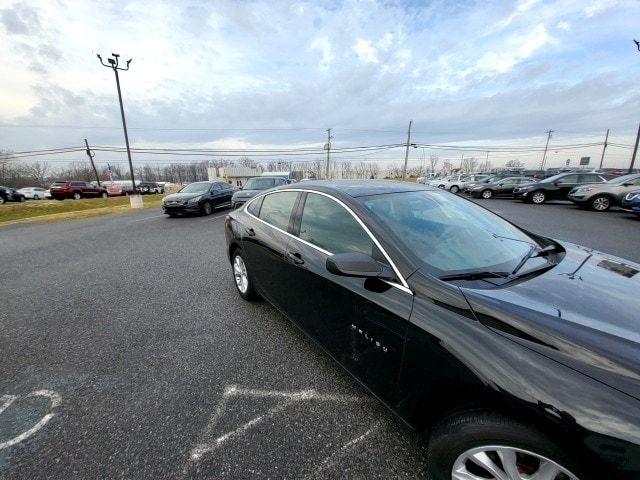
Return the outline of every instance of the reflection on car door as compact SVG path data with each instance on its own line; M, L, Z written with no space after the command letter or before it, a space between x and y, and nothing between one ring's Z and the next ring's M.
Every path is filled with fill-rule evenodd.
M351 214L332 198L315 193L308 193L301 199L294 232L298 237L289 241L286 253L290 295L297 300L289 305L287 313L344 366L354 374L378 396L389 403L393 402L402 359L405 337L413 298L411 293L378 280L347 277L331 274L326 268L326 260L330 254L351 251L360 251L384 260L382 255L369 236Z
M285 251L290 237L285 233L290 227L290 219L298 198L298 192L285 191L266 195L262 201L262 206L255 216L249 216L249 221L241 227L242 246L246 256L247 264L253 279L262 295L279 309L285 311L287 303L291 298L291 292L287 290L289 281L285 273L288 265L285 259Z
M551 198L565 199L572 188L579 184L578 177L577 173L574 175L568 175L562 178L555 182L556 186L553 190L549 192Z

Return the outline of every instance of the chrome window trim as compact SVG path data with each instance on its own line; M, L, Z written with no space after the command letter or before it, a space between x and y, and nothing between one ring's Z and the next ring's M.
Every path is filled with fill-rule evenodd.
M275 226L261 219L250 213L247 209L251 203L261 197L271 194L282 192L302 192L318 194L328 197L343 207L353 217L369 236L388 262L401 284L385 280L382 280L389 285L397 288L411 295L415 295L412 291L398 269L395 264L377 239L368 228L354 212L349 207L336 197L326 193L308 189L286 189L277 191L263 193L252 198L246 202L242 209L247 215L276 230L288 236L329 256L334 254Z

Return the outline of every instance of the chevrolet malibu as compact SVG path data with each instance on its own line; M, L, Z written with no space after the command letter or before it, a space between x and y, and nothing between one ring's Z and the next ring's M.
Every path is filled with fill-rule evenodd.
M441 190L421 185L371 180L310 182L265 191L225 217L227 252L239 296L247 300L262 296L310 336L325 351L409 425L428 432L428 473L433 480L628 480L640 478L640 317L640 265L600 252L526 231L473 203Z

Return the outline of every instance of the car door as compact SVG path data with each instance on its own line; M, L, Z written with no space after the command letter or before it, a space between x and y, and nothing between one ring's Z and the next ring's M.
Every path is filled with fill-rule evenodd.
M217 208L221 201L221 192L222 194L221 186L221 182L216 182L211 184L209 190L207 191L206 198L211 204L212 208Z
M500 180L497 184L495 188L495 195L513 195L513 190L518 182L518 179L507 178L507 179Z
M226 206L231 206L231 200L234 190L232 186L226 183L221 182L220 187L221 187L220 192L220 200L219 207Z
M579 174L571 174L563 177L557 180L553 184L554 188L550 189L547 193L549 198L562 199L566 199L568 194L575 186L579 184Z
M402 359L404 344L413 297L410 291L395 282L340 276L330 273L326 267L327 258L333 254L358 251L370 255L384 263L388 263L383 253L351 212L344 205L327 195L308 192L300 199L294 232L296 236L288 242L286 254L288 265L286 276L290 279L289 294L297 300L289 305L289 315L327 351L382 399L389 402L393 401Z
M291 300L289 288L290 279L285 276L289 264L285 261L285 252L290 236L286 234L291 227L291 217L298 200L299 192L295 191L283 191L269 194L252 201L253 208L260 202L260 209L249 208L246 221L241 228L242 247L247 258L247 267L260 293L277 308L286 311L287 302Z

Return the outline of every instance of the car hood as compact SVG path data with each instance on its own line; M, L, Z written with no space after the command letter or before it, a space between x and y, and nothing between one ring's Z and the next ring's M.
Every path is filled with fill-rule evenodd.
M566 256L557 266L538 276L500 288L486 290L461 288L478 319L487 326L509 336L516 341L612 387L640 399L640 277L640 265L610 255L573 244L559 242L566 250Z
M165 201L186 201L199 196L203 195L203 193L174 193L169 195L164 198Z
M250 198L265 190L240 190L242 191L235 192L233 195L234 198Z

